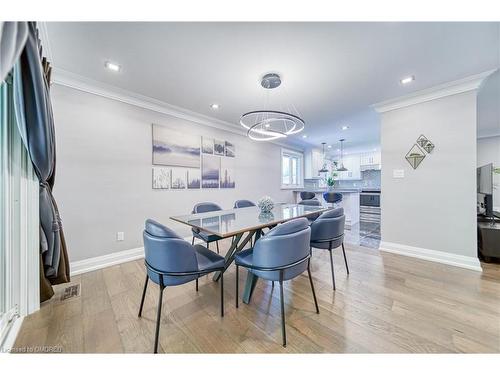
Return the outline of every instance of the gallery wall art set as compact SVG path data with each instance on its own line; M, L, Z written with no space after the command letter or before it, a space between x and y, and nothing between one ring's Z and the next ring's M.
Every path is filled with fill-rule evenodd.
M153 166L152 175L152 189L168 189L172 190L195 189L235 188L234 170L235 152L235 145L230 142L207 137L201 137L188 134L159 125L152 124L152 162Z

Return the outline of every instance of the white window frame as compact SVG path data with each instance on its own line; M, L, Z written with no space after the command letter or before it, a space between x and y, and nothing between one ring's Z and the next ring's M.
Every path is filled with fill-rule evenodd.
M281 148L280 161L280 179L281 189L285 190L290 189L296 189L303 188L304 184L304 153L293 150L284 148ZM297 184L283 184L283 156L292 156L298 158Z

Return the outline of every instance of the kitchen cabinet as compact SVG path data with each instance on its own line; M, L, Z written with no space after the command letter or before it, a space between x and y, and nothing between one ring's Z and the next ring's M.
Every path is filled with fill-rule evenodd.
M360 164L361 160L360 155L348 155L343 158L343 164L348 171L336 172L338 176L338 180L361 180L361 173ZM340 167L340 159L339 163L338 167Z
M360 163L362 166L371 165L380 165L381 163L381 153L379 152L368 152L370 153L365 153L361 154Z
M319 177L319 171L323 165L323 154L321 150L313 149L304 152L304 177L307 179Z

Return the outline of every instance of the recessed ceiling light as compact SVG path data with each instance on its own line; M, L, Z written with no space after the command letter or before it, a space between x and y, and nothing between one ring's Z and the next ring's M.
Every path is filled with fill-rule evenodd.
M307 138L307 135L303 134L305 135L302 135L302 138Z
M349 129L349 126L345 125L343 127L342 125L342 130L346 130Z
M328 148L332 148L332 146L330 145L327 146Z
M339 147L337 150L338 151L340 151Z
M407 76L409 77L405 77L400 80L400 83L404 85L407 84L408 84L415 80L415 77L413 76Z
M219 105L215 103L210 105L211 109L216 110L220 109L219 108Z
M105 67L110 70L115 72L119 72L121 70L121 66L119 64L113 63L109 61L106 61L105 63Z

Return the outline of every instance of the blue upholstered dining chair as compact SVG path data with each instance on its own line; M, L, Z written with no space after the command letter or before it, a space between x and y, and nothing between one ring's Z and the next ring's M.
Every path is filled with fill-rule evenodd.
M307 270L317 314L319 311L310 270L310 234L311 230L308 221L304 218L299 218L277 226L271 230L263 237L256 241L255 246L251 249L241 251L235 255L236 273L236 307L238 307L239 271L239 267L243 267L247 269L256 276L271 281L279 281L280 288L281 317L283 346L286 346L285 314L284 307L283 281L292 279L298 276Z
M336 290L335 283L334 268L333 263L332 250L341 246L342 248L344 258L347 271L349 275L349 270L345 250L343 241L344 239L344 235L345 217L343 208L337 208L325 212L318 217L311 225L311 248L325 249L329 251L330 255L331 270L332 276L333 290Z
M224 270L224 258L201 245L191 245L170 229L153 220L147 219L143 236L145 255L145 262L147 273L138 315L141 318L146 293L149 280L159 285L160 291L158 305L154 349L154 353L157 353L163 294L165 287L179 285L196 280L196 287L198 291L198 277L216 271L221 271L220 283L221 299L220 298L221 316L224 316L223 274Z
M300 191L300 196L301 200L304 200L315 199L315 193L306 191L302 191L301 193Z
M211 242L216 242L217 253L219 253L219 245L218 240L220 240L220 237L206 232L197 228L192 228L193 237L192 241L192 245L194 245L195 238L199 238L206 243L208 249ZM220 211L223 209L218 205L211 202L203 202L195 205L192 211L192 214L202 213L209 212Z
M327 192L323 193L323 195L324 200L328 203L330 203L333 205L342 201L343 197L344 196L340 193L336 192Z
M322 205L320 201L316 199L306 199L308 200L303 200L298 203L299 205L316 206L320 206ZM322 213L315 213L317 214L310 215L306 218L308 219L310 223L317 219L321 214Z
M256 206L256 204L249 200L237 200L236 202L235 200L234 206L235 210L236 208L240 208L251 207Z

